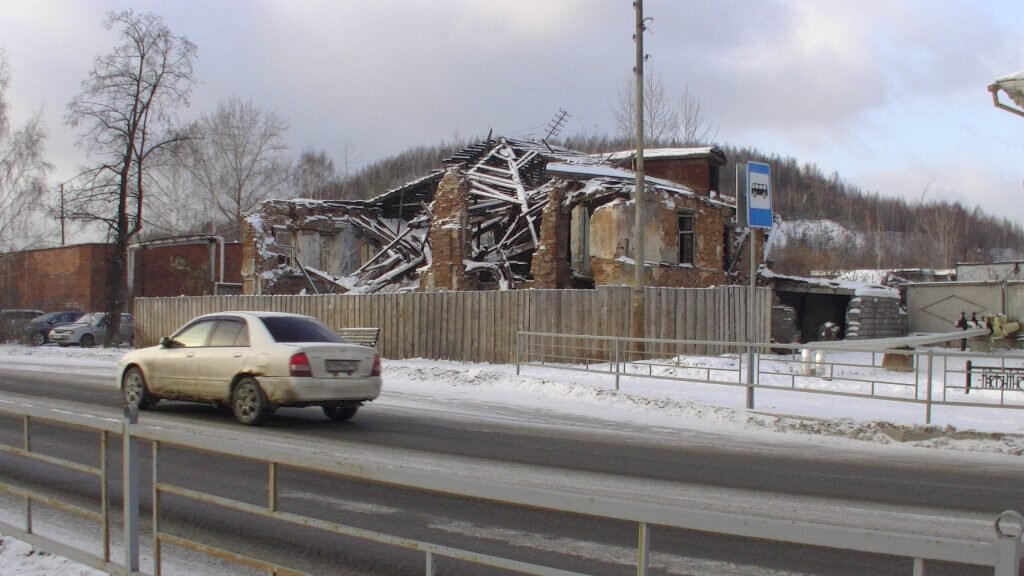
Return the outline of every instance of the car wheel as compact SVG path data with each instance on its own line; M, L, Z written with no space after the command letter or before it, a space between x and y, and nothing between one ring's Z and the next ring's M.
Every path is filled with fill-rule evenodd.
M129 405L135 405L141 410L147 409L158 401L148 391L144 376L141 370L134 366L125 371L122 381L122 391L125 402Z
M353 406L323 406L322 408L327 418L333 421L340 422L350 420L356 413L359 407Z
M269 402L257 381L250 377L244 377L236 386L232 396L232 410L236 420L245 425L258 425L262 423L270 412Z
M31 337L31 343L35 346L41 346L46 344L47 340L46 335L42 332L34 332Z
M90 348L94 346L95 342L94 337L90 334L86 334L81 337L80 343L81 348Z

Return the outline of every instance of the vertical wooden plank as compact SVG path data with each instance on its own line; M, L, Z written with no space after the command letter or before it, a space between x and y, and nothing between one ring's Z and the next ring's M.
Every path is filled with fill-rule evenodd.
M414 333L418 328L418 318L416 310L416 293L405 293L401 295L402 311L399 328L401 332L403 358L411 358L416 356L415 351Z
M481 345L479 336L480 316L479 297L481 292L477 291L467 292L467 301L468 309L466 327L466 334L472 338L472 341L468 347L473 362L477 363L482 361L481 350Z
M435 338L433 344L434 351L433 358L438 359L444 358L446 334L450 313L447 307L448 303L449 294L445 293L433 293L430 297L434 300L435 304L433 315L435 319L434 330Z
M498 293L494 291L480 292L481 302L481 324L482 360L487 363L494 363L495 355L495 349L497 345L495 326L495 315Z

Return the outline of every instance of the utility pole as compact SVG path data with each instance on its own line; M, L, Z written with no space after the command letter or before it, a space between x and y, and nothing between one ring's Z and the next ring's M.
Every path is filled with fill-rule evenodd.
M632 301L632 337L642 339L645 335L645 305L644 276L645 272L643 203L645 178L644 171L644 61L643 36L645 29L642 0L634 0L636 28L634 34L636 51L634 72L635 76L635 151L634 168L636 176L634 190L634 207L635 217L633 235L633 253L635 274ZM636 352L642 357L643 343L637 343Z
M60 218L61 236L61 246L65 246L65 204L64 183L60 183L60 213L59 220Z

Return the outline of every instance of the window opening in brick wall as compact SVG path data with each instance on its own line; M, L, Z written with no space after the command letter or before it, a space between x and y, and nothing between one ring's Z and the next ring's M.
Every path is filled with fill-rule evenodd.
M679 264L694 264L694 216L692 212L680 212L678 215L678 230Z

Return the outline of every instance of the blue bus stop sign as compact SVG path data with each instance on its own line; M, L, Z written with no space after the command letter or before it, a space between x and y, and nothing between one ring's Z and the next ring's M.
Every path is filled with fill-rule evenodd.
M773 220L771 197L770 165L751 161L747 163L747 184L746 188L747 222L750 227L759 228L771 228Z

